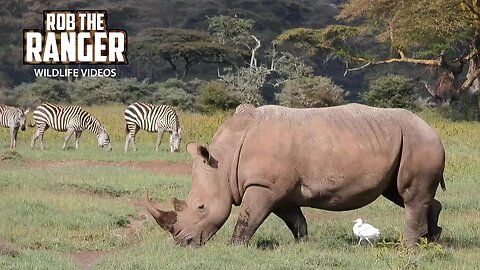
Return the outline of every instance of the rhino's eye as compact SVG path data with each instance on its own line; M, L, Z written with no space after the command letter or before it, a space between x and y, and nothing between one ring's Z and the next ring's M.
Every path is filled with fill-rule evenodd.
M198 208L199 210L203 210L204 209L204 205L202 204L203 205L199 205Z

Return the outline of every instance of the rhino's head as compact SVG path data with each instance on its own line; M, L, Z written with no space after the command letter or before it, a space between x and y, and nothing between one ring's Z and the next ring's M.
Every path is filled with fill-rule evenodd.
M193 160L192 177L192 182L190 191L185 201L174 198L172 202L175 211L162 211L153 204L148 201L148 210L162 228L170 232L173 236L176 243L182 246L201 246L212 237L225 222L230 213L232 205L232 197L227 179L226 169L209 151L206 147L193 143L187 144L187 151L191 156Z

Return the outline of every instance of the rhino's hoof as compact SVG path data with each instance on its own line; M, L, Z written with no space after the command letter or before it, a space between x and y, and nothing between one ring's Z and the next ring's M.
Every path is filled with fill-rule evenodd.
M433 230L428 233L428 240L432 242L437 242L440 237L442 232L442 228L437 226L436 228L432 229Z

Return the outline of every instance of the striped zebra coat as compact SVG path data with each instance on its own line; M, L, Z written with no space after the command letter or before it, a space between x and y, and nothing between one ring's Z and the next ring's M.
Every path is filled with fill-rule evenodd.
M95 117L78 106L64 106L48 103L44 103L36 108L34 112L34 117L37 129L32 139L31 146L33 148L37 139L40 138L41 144L41 149L44 150L44 132L50 127L54 130L63 132L67 132L62 149L66 148L68 142L74 133L76 134L75 149L78 149L80 138L83 130L89 130L97 136L98 144L101 147L107 150L112 150L109 137L105 128Z
M157 132L158 134L155 148L158 152L164 131L170 132L170 151L175 152L179 150L182 134L182 129L180 125L178 116L172 107L165 105L154 105L140 102L136 102L127 107L124 113L126 137L125 146L125 152L127 152L130 142L133 142L133 150L137 151L135 137L136 133L141 129L151 132Z
M0 126L6 128L10 128L10 148L15 150L17 139L18 131L20 128L23 132L26 128L26 126L28 109L24 111L21 109L4 105L0 105Z

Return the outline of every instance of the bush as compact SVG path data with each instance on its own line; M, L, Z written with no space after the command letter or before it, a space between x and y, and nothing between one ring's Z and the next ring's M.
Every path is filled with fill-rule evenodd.
M14 97L13 99L17 105L25 107L33 107L38 105L43 102L62 103L71 103L71 96L73 85L65 81L43 78L38 78L35 82L29 83L23 83L15 87L13 93Z
M198 80L187 82L175 79L170 79L164 82L148 83L148 81L139 82L136 78L129 78L117 79L105 77L86 77L70 82L60 80L40 78L36 82L22 84L11 90L4 88L0 88L0 102L3 103L34 107L44 102L48 102L64 104L93 105L104 105L110 103L116 103L129 104L139 101L157 104L168 105L179 108L182 110L193 110L195 103L195 99L199 92L198 88L204 81Z
M370 83L367 91L362 96L363 101L367 104L375 107L398 108L415 109L416 107L415 102L417 98L415 87L412 81L406 77L395 75L388 75L379 78Z
M153 95L152 103L162 105L167 105L180 108L182 110L191 110L194 104L195 100L194 96L188 93L181 88L175 87L166 88L161 84L153 84L156 89Z
M313 77L303 77L292 80L286 82L281 92L277 95L280 105L289 107L304 108L313 108L333 106L340 105L345 103L345 96L349 93L346 92L340 87L334 84L331 79L324 77L317 76Z
M104 104L113 102L117 103L122 101L122 96L123 94L119 86L119 82L113 78L103 77L84 77L73 82L74 88L74 92L72 95L75 102L76 103L87 105Z
M136 78L124 78L117 81L117 86L121 96L120 102L124 104L130 104L134 102L140 101L145 102L152 102L152 95L154 91L154 87L145 80L139 83Z
M228 89L228 87L225 83L217 81L213 81L205 84L201 87L200 96L198 97L198 101L201 107L201 110L205 112L211 112L219 110L225 110L232 109L239 105L239 103L236 98L232 95Z

